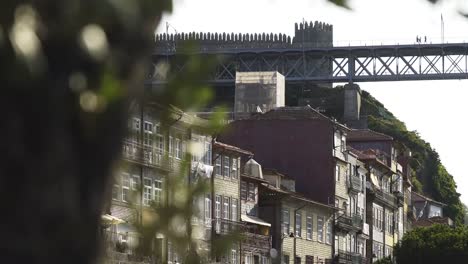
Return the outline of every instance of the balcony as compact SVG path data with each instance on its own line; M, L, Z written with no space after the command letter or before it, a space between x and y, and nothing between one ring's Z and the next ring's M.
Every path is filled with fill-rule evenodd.
M376 190L374 194L376 200L390 207L395 208L397 207L397 203L396 198L393 194L381 191L382 190Z
M264 253L268 253L271 248L271 241L270 236L269 236L258 234L248 232L244 232L243 235L242 248L248 251L259 250Z
M218 235L224 235L238 232L242 232L245 230L245 226L243 223L229 220L227 219L215 219L213 220L215 227L215 233Z
M398 207L400 207L404 206L404 201L405 197L404 193L398 190L397 190L393 192L397 200Z
M363 221L361 216L357 214L355 214L352 216L350 216L346 214L342 214L337 217L336 221L336 225L337 229L343 232L355 231L356 232L363 229Z
M361 254L357 253L353 253L344 251L343 250L339 250L338 253L338 263L341 264L366 264L366 258L364 258Z
M146 263L151 263L151 257L138 255L136 252L136 249L140 240L139 236L135 234L123 233L119 233L106 231L102 233L103 243L104 241L105 254L107 263L141 264Z
M352 191L357 192L361 192L362 190L362 182L360 178L361 177L354 176L350 176L349 185L349 190Z
M123 151L122 156L124 160L135 162L144 165L152 167L156 167L162 169L170 171L173 167L173 162L172 158L164 159L167 153L162 149L149 146L143 145L139 143L127 140L124 140L122 145Z
M352 219L352 224L356 229L361 230L363 229L363 220L361 215L359 214L353 214Z

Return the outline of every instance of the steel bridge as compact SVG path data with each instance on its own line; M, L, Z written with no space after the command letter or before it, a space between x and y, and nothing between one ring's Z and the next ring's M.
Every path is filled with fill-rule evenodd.
M452 43L448 44L421 44L399 45L327 47L307 48L296 47L292 48L225 48L191 51L202 56L211 55L217 55L217 67L209 81L216 85L233 85L235 81L236 71L277 71L284 75L288 83L310 82L315 83L349 83L387 81L429 80L468 79L468 43ZM153 55L153 61L155 65L162 60L170 60L175 57L175 50L156 50ZM157 85L165 82L157 73L151 78L151 83ZM184 69L185 65L176 63L173 67L180 71Z

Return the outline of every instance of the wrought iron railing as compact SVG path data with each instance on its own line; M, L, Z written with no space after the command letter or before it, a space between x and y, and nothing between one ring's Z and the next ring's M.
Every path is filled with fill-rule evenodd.
M396 198L393 194L381 191L382 190L376 190L375 193L375 197L382 202L383 202L392 207L395 207L396 205Z
M360 230L362 230L363 226L363 220L361 215L359 214L353 214L352 218L352 222L353 226Z
M150 263L151 256L144 256L137 254L136 250L140 242L141 238L138 234L130 233L120 233L108 231L101 232L103 242L105 247L106 263L146 263Z
M141 144L141 143L129 140L124 140L122 146L122 154L124 159L131 161L137 162L145 165L158 167L165 169L171 169L173 166L173 160L168 154L165 150L151 146Z
M242 247L247 248L254 250L254 249L263 251L264 252L268 252L271 248L271 241L270 236L258 234L247 232L246 232L242 234L244 238L242 243Z
M242 232L246 230L245 226L243 223L226 219L213 219L213 223L215 228L215 233L218 234L227 234L239 232Z
M361 178L360 178L356 176L350 176L350 184L349 188L354 191L359 192L361 192L362 188L362 183Z

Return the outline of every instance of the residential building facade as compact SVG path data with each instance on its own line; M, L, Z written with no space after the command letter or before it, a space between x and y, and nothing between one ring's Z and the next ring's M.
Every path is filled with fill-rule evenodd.
M260 198L260 216L267 221L271 223L272 239L272 246L278 254L272 263L284 263L288 264L297 263L332 263L333 236L335 207L310 200L295 191L295 180L270 169L263 169L264 177L270 184L265 185L261 185Z
M370 239L367 245L367 258L373 261L386 257L392 257L394 247L404 234L404 187L403 167L397 162L398 152L394 145L393 139L389 136L366 129L360 130L352 130L348 132L348 144L351 152L355 153L358 158L364 163L368 172L366 178L367 221L369 224L369 233Z
M170 110L175 118L170 120L163 126L160 116L161 107L156 104L149 104L138 108L131 112L128 124L129 132L122 145L122 164L112 189L112 201L107 211L110 216L123 220L117 224L109 226L105 232L108 251L113 256L109 258L120 262L135 260L135 249L140 239L138 234L133 226L134 223L141 223L143 216L154 213L158 206L168 202L171 198L163 189L168 178L183 174L188 184L192 180L192 176L199 172L199 167L208 168L208 174L202 173L204 177L208 177L211 165L212 141L211 135L206 135L197 129L204 121L174 108ZM154 263L177 263L181 262L181 256L178 256L168 240L164 236L159 236L154 238L157 253L153 256L147 256L145 259ZM189 162L188 171L182 171L183 163L187 157L187 149L190 144L199 145L200 152L194 154ZM198 238L200 242L200 248L207 252L209 245L207 236L203 232ZM195 216L193 225L201 225L201 229L206 229L205 224L200 216Z
M293 177L297 184L297 192L314 201L340 208L342 213L335 218L336 231L333 236L339 246L333 248L333 254L343 263L349 262L352 254L356 258L362 257L357 249L357 235L362 233L366 210L361 210L357 214L358 204L360 209L364 209L365 197L362 188L350 189L350 181L356 177L357 160L351 157L346 148L346 140L348 128L325 116L309 106L303 107L277 107L265 113L254 114L249 118L235 121L229 124L229 131L219 137L224 141L255 152L256 159L264 166L275 169ZM362 241L366 236L360 236Z

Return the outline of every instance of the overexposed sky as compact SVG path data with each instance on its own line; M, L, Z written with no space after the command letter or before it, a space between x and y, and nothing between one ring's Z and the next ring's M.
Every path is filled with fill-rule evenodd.
M429 42L441 42L441 13L444 17L445 42L468 42L468 20L459 15L458 11L468 11L468 3L462 0L443 0L441 4L433 5L426 0L350 0L351 11L340 8L321 0L175 0L174 13L165 15L157 32L166 32L165 22L170 22L169 33L180 32L214 32L257 33L270 32L294 35L294 23L303 21L321 21L334 25L334 46L410 43L414 43L417 35L427 37ZM454 177L458 186L458 192L462 193L462 201L468 204L468 178L466 174L465 155L468 151L468 140L464 141L467 130L468 81L450 80L452 81L422 81L359 83L360 87L373 95L401 120L406 123L409 130L415 130L438 151L443 163Z

